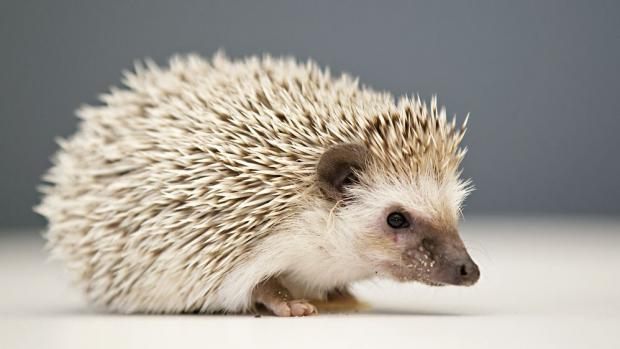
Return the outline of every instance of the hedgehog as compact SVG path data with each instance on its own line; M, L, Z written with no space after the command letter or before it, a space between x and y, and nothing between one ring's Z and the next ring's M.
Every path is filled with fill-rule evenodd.
M389 93L372 90L346 74L335 76L312 61L302 62L290 57L256 56L234 60L219 52L209 60L195 54L174 56L164 68L149 60L138 62L133 70L124 72L122 88L113 87L100 98L100 105L79 107L77 114L81 121L72 137L58 140L59 148L41 186L42 200L35 210L48 219L45 235L52 258L61 260L91 305L103 310L124 313L243 313L263 309L277 316L301 316L317 314L317 302L343 297L354 299L349 287L359 280L382 278L433 285L473 285L481 275L458 233L462 204L472 187L469 180L462 180L461 164L467 148L460 146L468 120L457 126L455 118L447 120L445 107L438 108L436 96L427 104L418 96L395 98Z

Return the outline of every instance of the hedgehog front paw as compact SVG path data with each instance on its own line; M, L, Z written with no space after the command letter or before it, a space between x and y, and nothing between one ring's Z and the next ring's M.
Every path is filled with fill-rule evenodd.
M295 316L293 317L308 316L318 314L318 312L315 306L307 301L305 300L302 299L285 302L283 301L279 303L275 304L264 304L268 309L272 311L274 315L282 317L288 317Z
M291 293L275 278L270 278L257 285L253 293L254 302L262 304L275 315L283 317L297 316L306 316L318 314L317 308L312 304L306 300L300 299L295 299L291 300Z

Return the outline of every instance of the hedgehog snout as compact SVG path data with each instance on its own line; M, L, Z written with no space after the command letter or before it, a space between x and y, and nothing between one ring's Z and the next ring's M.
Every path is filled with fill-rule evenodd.
M478 280L480 276L479 268L469 255L462 243L451 242L440 238L426 237L405 249L402 257L412 277L421 281L434 285L450 285L469 286L475 284Z
M457 265L458 271L458 275L457 279L461 285L471 285L475 284L478 280L480 276L480 272L478 267L476 263L469 258L462 262Z
M438 271L440 281L446 284L464 286L469 286L475 284L478 280L480 276L479 268L469 255L464 246L459 246L457 247L447 248L441 255Z

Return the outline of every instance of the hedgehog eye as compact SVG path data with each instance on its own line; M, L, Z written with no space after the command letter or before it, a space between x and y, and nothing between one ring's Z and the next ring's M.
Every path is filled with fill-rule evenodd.
M400 229L405 228L409 226L409 223L405 216L401 213L397 212L393 212L388 215L387 220L388 225L392 228L396 229Z

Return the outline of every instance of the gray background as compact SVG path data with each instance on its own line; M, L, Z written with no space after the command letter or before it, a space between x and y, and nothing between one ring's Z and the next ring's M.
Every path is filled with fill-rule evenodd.
M53 138L73 133L77 122L72 111L82 103L96 103L96 96L120 80L120 72L138 58L151 57L162 64L173 53L194 51L210 57L220 47L233 57L266 52L313 58L337 72L344 71L360 76L363 83L398 94L420 93L425 98L437 93L450 112L461 116L471 111L470 130L464 142L471 149L464 163L465 176L472 177L478 189L467 202L466 213L514 214L620 214L619 112L620 108L620 1L488 1L420 2L398 1L203 1L3 1L0 5L0 154L2 161L0 176L0 227L42 226L45 222L29 209L39 200L35 188L56 147Z

